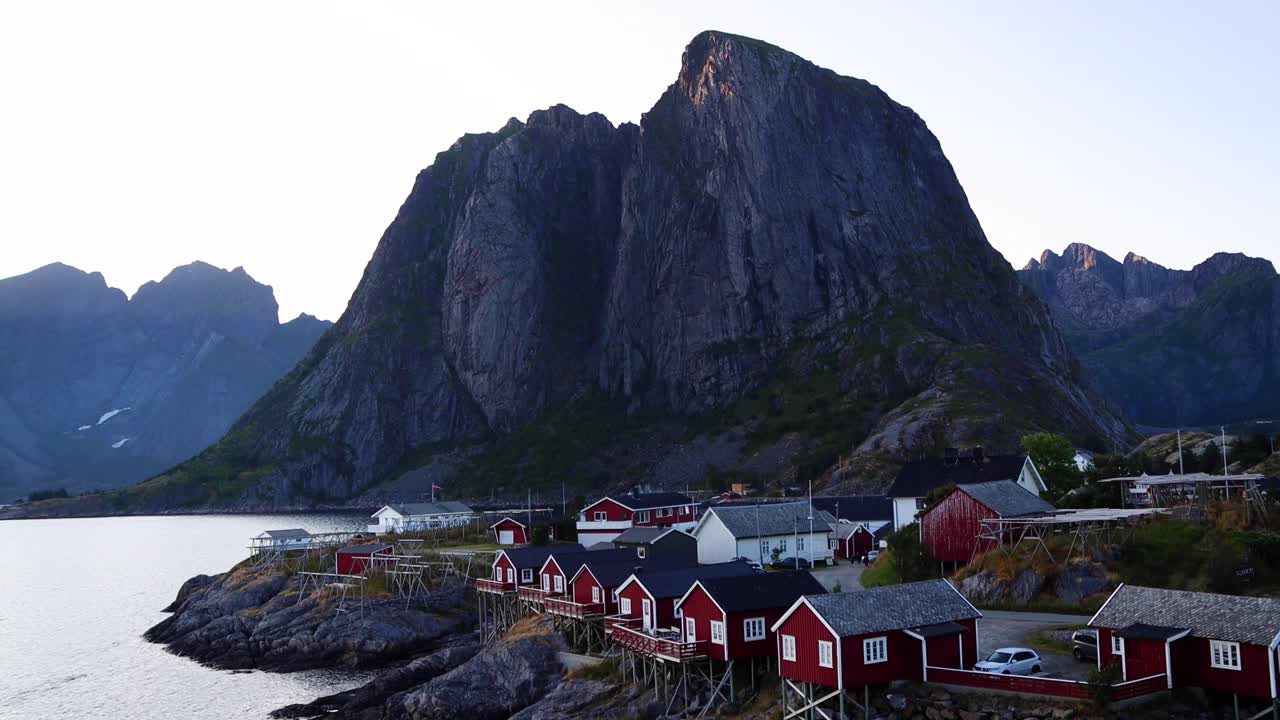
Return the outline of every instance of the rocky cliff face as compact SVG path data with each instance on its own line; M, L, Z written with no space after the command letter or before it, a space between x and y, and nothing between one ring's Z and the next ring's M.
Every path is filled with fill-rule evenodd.
M1217 253L1189 271L1171 270L1131 253L1121 263L1086 245L1072 243L1061 256L1048 251L1019 271L1020 278L1049 304L1068 341L1100 388L1136 421L1157 427L1226 423L1280 414L1280 397L1274 392L1280 381L1280 279L1269 261L1237 254Z
M0 500L9 500L35 488L63 486L73 491L134 483L199 452L222 435L240 414L303 355L329 324L304 315L281 326L272 289L253 280L241 268L229 272L201 263L176 268L164 280L143 285L131 301L119 290L107 286L103 277L57 263L21 276L0 280Z
M1049 429L1116 442L1127 432L1119 418L1082 390L1049 313L990 247L940 146L919 117L865 81L842 77L759 41L708 31L688 45L678 78L636 127L556 106L493 133L465 136L424 170L379 245L345 314L301 365L252 408L218 447L135 493L154 498L214 485L249 507L394 492L417 496L428 482L454 481L453 492L504 493L531 485L648 482L676 487L706 483L706 471L774 483L812 472L837 485L879 478L894 460L953 442L1013 446L1022 430Z

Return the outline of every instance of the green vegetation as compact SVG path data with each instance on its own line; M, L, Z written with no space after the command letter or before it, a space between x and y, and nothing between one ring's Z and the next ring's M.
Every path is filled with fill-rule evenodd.
M66 498L70 495L65 488L52 489L32 492L27 499L30 503L45 500Z
M1021 445L1031 458L1047 487L1044 498L1057 505L1067 493L1081 486L1082 478L1074 459L1075 451L1071 442L1065 437L1053 433L1044 432L1023 436Z
M884 550L876 561L866 568L861 575L861 584L867 589L889 585L899 584L903 581L898 571L892 550Z
M893 532L886 537L888 549L882 552L875 562L862 573L862 585L867 588L936 578L940 576L937 562L931 556L927 548L920 542L918 524L912 523Z

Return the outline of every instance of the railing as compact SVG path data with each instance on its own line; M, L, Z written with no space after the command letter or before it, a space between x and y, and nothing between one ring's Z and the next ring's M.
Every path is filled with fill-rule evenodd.
M475 582L476 590L480 592L484 592L500 594L504 594L516 591L514 583L507 582L491 579L481 578L477 578Z
M520 586L517 591L520 599L531 601L538 603L542 603L546 597L554 595L553 591L543 590L542 588L534 586Z
M603 603L579 603L563 598L546 598L544 604L547 613L576 618L582 618L602 615L604 611Z
M604 620L606 634L610 634L614 627L625 629L629 628L634 629L641 627L641 619L622 615L607 616Z
M998 691L1037 695L1041 695L1080 700L1091 699L1090 688L1088 682L1066 679L1002 674L929 666L927 672L927 682L979 688ZM1164 673L1115 685L1112 699L1125 700L1152 694L1167 689L1167 682Z
M663 637L618 624L614 624L611 638L614 643L631 650L642 654L680 661L696 658L705 655L703 642L685 642L675 639L679 637L679 630L658 631L671 636Z

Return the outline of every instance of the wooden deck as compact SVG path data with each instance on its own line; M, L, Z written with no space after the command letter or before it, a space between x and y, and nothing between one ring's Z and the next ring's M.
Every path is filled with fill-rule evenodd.
M601 617L604 613L604 607L602 603L578 603L565 598L549 597L544 600L545 611L552 614L579 619Z
M497 594L506 594L515 592L516 590L514 583L502 582L496 580L483 578L477 578L475 582L475 587L478 592L483 592Z
M631 651L658 658L680 662L706 657L705 642L681 642L679 631L675 629L661 630L647 632L643 630L625 626L625 624L615 622L611 626L610 638L612 642Z

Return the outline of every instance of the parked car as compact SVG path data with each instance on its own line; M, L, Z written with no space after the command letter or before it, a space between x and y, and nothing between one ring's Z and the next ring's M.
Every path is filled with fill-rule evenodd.
M732 559L735 562L744 562L755 572L759 573L764 572L763 566L756 560L744 556L740 556Z
M869 551L866 555L868 563L875 562L880 555L880 551L878 549L874 549Z
M810 562L804 558L798 558L792 557L790 558L783 558L775 561L770 564L771 568L780 570L795 569L810 569Z
M1097 658L1097 633L1093 630L1078 630L1072 633L1072 653L1076 660L1080 661L1093 660Z
M1041 660L1037 653L1031 649L1014 647L999 648L991 653L987 659L974 665L974 671L986 672L998 674L1023 675L1040 673L1041 669Z

